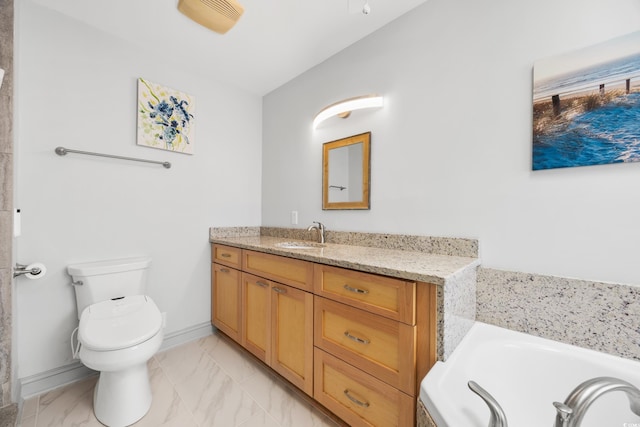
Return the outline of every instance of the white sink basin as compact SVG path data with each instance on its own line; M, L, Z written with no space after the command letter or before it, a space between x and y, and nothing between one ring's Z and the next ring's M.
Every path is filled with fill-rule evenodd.
M322 248L326 246L323 244L312 242L282 242L280 243L276 243L274 246L281 248L288 249L298 249L302 250L307 249L313 249Z

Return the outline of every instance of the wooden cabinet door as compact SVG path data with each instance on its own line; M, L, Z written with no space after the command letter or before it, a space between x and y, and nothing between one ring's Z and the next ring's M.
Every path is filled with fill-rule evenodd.
M242 272L242 346L252 353L268 365L271 360L271 286L271 282L265 279Z
M212 290L211 294L212 302L212 324L237 342L241 342L241 319L240 315L241 311L241 274L238 270L214 263L212 266Z
M272 323L272 333L271 342L272 346L271 365L273 369L310 396L313 394L313 294L278 283L274 283L271 289Z

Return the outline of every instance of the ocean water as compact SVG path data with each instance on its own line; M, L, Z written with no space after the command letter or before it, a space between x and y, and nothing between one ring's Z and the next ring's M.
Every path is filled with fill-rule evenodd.
M611 61L597 64L548 79L539 81L537 79L534 84L534 99L539 99L558 94L560 95L589 88L596 88L602 83L612 83L614 82L623 83L627 78L640 77L640 53L621 58Z
M575 117L567 126L542 135L534 136L533 145L533 170L640 161L640 91L624 96L606 105Z

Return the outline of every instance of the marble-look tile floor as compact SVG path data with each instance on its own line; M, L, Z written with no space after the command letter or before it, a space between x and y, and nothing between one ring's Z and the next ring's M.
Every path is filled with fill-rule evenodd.
M148 363L153 396L151 410L133 426L201 427L288 427L335 427L339 425L307 402L260 363L217 334L209 336L157 354ZM95 417L92 408L92 394L98 376L95 376L26 400L17 426L23 427L92 426L103 426Z

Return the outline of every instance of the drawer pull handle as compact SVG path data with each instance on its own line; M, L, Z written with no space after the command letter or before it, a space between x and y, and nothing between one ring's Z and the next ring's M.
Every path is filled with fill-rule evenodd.
M280 288L276 287L271 288L276 292L281 294L285 294L287 292L286 289L284 289Z
M259 286L265 288L263 287L268 287L268 284L264 282L260 281L256 281L255 284Z
M348 291L359 294L368 294L369 292L368 290L356 288L352 287L347 284L346 284L342 287Z
M222 252L221 257L228 258L232 257L231 256L231 254L227 253L223 253Z
M220 272L224 273L228 273L230 272L229 269L225 268L220 268Z
M349 400L358 405L365 408L367 408L371 405L367 402L363 402L351 396L350 392L347 388L346 390L345 388L344 393Z
M371 341L367 339L363 339L353 335L351 335L349 331L345 331L344 334L346 337L358 343L363 344L369 344L370 342Z

